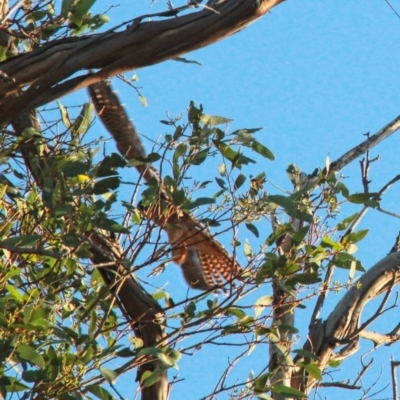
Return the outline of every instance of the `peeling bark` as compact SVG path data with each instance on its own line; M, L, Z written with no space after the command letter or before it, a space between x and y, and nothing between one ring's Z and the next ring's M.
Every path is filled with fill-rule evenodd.
M362 312L366 304L371 300L384 293L388 293L396 285L400 283L400 251L388 255L363 274L344 295L326 321L318 321L318 328L310 330L308 339L303 348L312 352L319 357L318 366L323 370L329 365L329 361L335 358L335 349L342 347L339 353L341 359L348 357L358 349L360 336L373 339L362 333L372 321L379 317L379 312L375 313L374 317L363 323L361 321ZM314 387L316 380L307 374L304 369L300 369L294 376L292 380L292 387L307 393Z
M119 33L115 27L101 34L56 40L44 45L38 49L18 56L0 64L0 68L16 82L0 82L0 96L5 97L22 87L31 86L18 100L8 98L0 103L0 126L6 126L18 115L101 80L134 69L155 64L214 43L239 31L262 16L275 6L285 0L227 0L215 6L215 10L206 9L181 16L159 21L142 22L144 16L132 20L130 25L122 24L127 28ZM85 71L84 75L70 77L80 71ZM96 68L98 72L87 72Z

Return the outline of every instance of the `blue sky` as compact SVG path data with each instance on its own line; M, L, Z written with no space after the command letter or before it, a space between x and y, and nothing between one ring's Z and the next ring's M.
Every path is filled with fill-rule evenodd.
M142 106L134 90L117 79L113 79L113 84L140 132L154 140L170 131L158 121L164 119L166 111L173 116L185 112L190 100L203 104L206 112L235 119L230 129L264 127L256 137L275 154L277 160L273 162L262 159L255 169L245 169L244 174L255 174L265 170L269 181L290 191L291 186L285 172L287 166L293 162L308 174L318 167L324 167L327 155L333 160L363 140L366 132L374 133L399 114L400 94L400 20L384 0L347 0L339 2L335 0L288 0L248 28L223 41L184 56L203 64L199 66L172 61L135 71L140 79L137 84L149 103L147 109ZM231 349L212 348L190 357L184 357L180 363L179 379L185 379L173 387L171 399L198 399L211 392L216 382L221 365L226 365ZM372 210L359 228L371 228L367 239L360 243L358 255L367 269L388 253L400 228L400 221ZM372 180L370 191L378 190L399 172L399 132L372 151L372 157L380 155L382 160L373 164L370 176ZM99 0L95 8L105 10L112 4L121 3L110 11L111 20L107 28L143 13L154 12L166 9L164 2L158 0L152 8L144 0L140 6L128 1ZM367 385L383 370L383 377L376 388L380 388L390 381L389 355L398 353L399 346L392 346L372 355L375 359L367 380ZM232 380L238 377L245 378L252 368L256 372L268 363L268 349L264 346L255 357L245 357L233 374ZM186 293L173 285L185 286L178 269L172 266L161 278L169 282L167 289L178 299ZM342 172L352 192L362 191L358 160ZM384 198L383 205L394 212L399 212L400 187L393 187ZM323 391L324 398L361 399L361 392L342 391ZM399 321L397 312L381 319L379 328L385 333L393 328L393 320ZM117 388L133 381L134 373L117 381ZM101 125L97 123L91 134L108 136ZM359 355L344 367L354 371L359 362ZM204 166L198 172L201 177L217 173ZM333 308L339 296L330 295L328 308ZM62 102L74 101L78 95L83 100L87 94L83 91ZM392 0L391 4L400 12L400 0ZM390 388L377 397L390 398ZM304 343L305 335L302 331L298 344ZM345 379L348 375L338 374L334 379ZM130 390L123 394L132 399L133 395ZM227 394L221 394L217 399L228 399ZM339 275L338 279L346 280L346 274ZM343 209L343 218L351 213ZM363 350L371 349L369 343Z

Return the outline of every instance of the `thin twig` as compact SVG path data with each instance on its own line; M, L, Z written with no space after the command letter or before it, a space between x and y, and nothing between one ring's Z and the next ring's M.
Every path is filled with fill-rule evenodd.
M19 254L33 254L52 257L53 258L58 260L66 257L67 252L53 252L38 248L26 247L27 248L17 247L5 243L2 241L0 241L0 248L6 249L12 253Z
M385 1L392 10L396 16L400 19L400 16L398 12L397 14L397 12L388 0L385 0Z
M393 120L375 134L368 138L363 142L353 148L344 154L335 161L330 165L330 171L337 173L357 158L363 154L367 151L370 150L395 132L400 128L400 115Z

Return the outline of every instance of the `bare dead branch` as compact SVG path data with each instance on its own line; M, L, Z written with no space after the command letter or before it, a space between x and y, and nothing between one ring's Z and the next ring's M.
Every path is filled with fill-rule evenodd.
M318 384L319 387L334 387L341 388L349 390L360 390L361 388L361 386L356 386L352 384L348 384L341 382L323 382Z
M396 342L400 340L400 335L391 333L386 334L382 334L375 332L363 330L359 334L362 338L370 340L374 343L374 347L377 347L383 344L389 345Z
M372 358L365 364L363 359L365 356L364 354L361 358L361 360L362 370L359 372L357 377L353 383L353 385L355 385L360 381L361 381L362 376L368 371L373 363L374 359Z
M333 162L332 162L330 166L330 170L336 173L338 172L357 158L369 150L370 150L378 144L398 130L400 127L400 115L380 130L375 134L369 137L364 141L347 152Z

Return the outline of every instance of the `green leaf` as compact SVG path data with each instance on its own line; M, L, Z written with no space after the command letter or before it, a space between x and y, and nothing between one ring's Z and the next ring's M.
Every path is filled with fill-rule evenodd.
M144 344L142 339L141 338L133 337L128 340L134 345L135 349L139 349L143 348Z
M211 310L215 309L218 305L218 299L216 298L213 300L208 299L207 302L207 307Z
M139 99L143 106L146 107L148 106L147 99L141 94L139 94Z
M237 136L237 139L241 142L248 142L254 140L252 134L257 132L263 129L264 128L243 128L232 132L231 135L233 136Z
M44 329L50 326L51 326L50 322L46 319L42 317L37 317L34 315L33 315L31 320L30 323L31 326L35 326L37 330L42 329Z
M165 373L167 367L163 368L158 368L152 372L150 371L145 371L141 377L140 381L142 387L148 387L152 385L157 382L160 378L161 375Z
M57 105L59 109L62 121L63 121L64 126L68 129L71 127L71 122L69 117L68 112L65 108L61 103L62 102L57 101ZM63 7L65 2L70 2L71 4L73 0L64 0L62 6ZM68 9L67 13L69 11Z
M186 313L188 317L192 318L195 316L196 306L196 305L192 300L185 309L185 313Z
M116 352L116 356L118 357L127 358L135 356L136 353L128 348L129 347L126 347L120 350L121 351Z
M92 30L96 30L106 23L110 21L110 19L107 15L103 14L96 14L98 15L94 15L89 21Z
M46 205L47 206L52 208L53 204L54 204L53 200L54 192L54 181L53 179L49 177L45 177L43 180L43 193L42 197L43 201Z
M40 383L39 382L46 378L46 372L43 370L25 370L24 372L23 370L22 377L25 382L35 383L34 382Z
M187 151L187 145L184 143L180 143L176 148L174 152L173 157L172 159L174 164L178 162L179 158L181 158Z
M74 2L74 0L64 0L62 1L61 12L61 16L64 18L66 18L68 15Z
M76 177L79 175L86 175L89 171L90 167L89 163L85 162L75 161L68 161L70 162L65 162L61 167L60 169L63 173L65 177Z
M173 139L176 140L177 140L181 137L183 133L183 129L182 126L177 126L173 135ZM172 125L172 123L169 124ZM169 140L172 141L172 139Z
M286 396L287 397L293 397L303 399L307 398L307 395L293 388L287 386L276 384L271 387L271 391L274 393Z
M255 319L258 319L264 309L272 305L273 297L269 295L264 295L257 300L254 306L254 309Z
M266 158L273 161L275 158L272 152L267 148L260 143L254 140L251 146L254 151Z
M209 148L204 149L194 154L188 161L189 164L196 165L201 165L206 159L209 153Z
M88 332L91 338L97 327L98 317L98 315L95 309L92 309L91 313L90 311L90 320Z
M43 238L42 236L38 235L24 235L22 236L14 237L3 240L3 242L7 244L12 246L23 247L27 247L36 246L37 242Z
M254 392L257 393L262 393L266 391L267 390L266 385L267 387L267 383L271 375L270 373L266 373L256 378L256 380L254 382Z
M182 353L177 350L176 350L172 348L168 348L167 353L170 358L175 361L177 361L182 357Z
M215 179L217 183L222 189L226 189L226 185L224 180L220 178L216 177L215 178Z
M239 174L235 181L234 185L234 189L236 190L240 188L243 184L245 182L246 178L243 174Z
M125 227L121 225L115 221L108 218L103 217L96 220L96 226L100 228L106 230L110 232L121 233L128 233L131 231Z
M297 245L299 245L304 239L308 233L310 226L311 225L307 225L305 226L304 226L297 231L292 234L292 241Z
M102 375L108 382L114 383L116 380L118 376L118 375L115 371L104 367L101 367L99 368Z
M186 195L184 190L177 190L170 193L172 200L173 204L176 206L181 206L186 200Z
M16 301L20 303L23 303L24 301L23 295L13 286L9 284L7 285L6 286L7 290Z
M353 279L354 277L354 276L356 269L356 265L357 267L356 261L353 260L350 265L349 276L350 279Z
M338 231L342 231L348 228L351 223L358 217L359 213L354 213L354 214L346 218L341 222L337 225L337 229Z
M262 328L258 328L254 329L254 333L258 336L265 336L269 335L272 331L272 328L260 327Z
M61 237L62 242L67 246L70 247L74 248L78 246L81 242L82 241L80 237L78 235L71 233L69 233L62 236Z
M318 272L305 272L307 273L303 273L297 274L290 279L290 283L294 283L293 284L297 283L305 285L310 285L321 282L322 281L320 277L319 276Z
M76 392L71 392L72 394L65 393L59 394L57 395L56 400L75 400L79 399L79 397Z
M303 212L297 209L296 203L294 201L287 197L279 195L272 195L268 196L269 201L278 205L282 207L286 211L288 215L299 220L311 223L313 222L313 216L309 214Z
M95 2L97 0L78 0L77 4L72 8L71 13L72 13L71 20L77 27L81 27L83 17L84 17Z
M213 140L213 142L217 149L219 150L223 157L233 162L236 160L237 160L238 154L238 153L225 143L217 140Z
M253 252L251 247L249 243L248 244L247 239L244 245L244 253L246 257L251 258L253 256Z
M369 230L370 229L364 229L366 230L361 230L357 232L350 233L350 234L344 237L343 241L351 243L356 243L360 241L368 234Z
M355 269L362 272L365 272L365 270L362 266L361 262L349 253L342 252L337 254L333 261L334 263L337 267L350 270L353 266L354 269L354 266L353 261L357 262L356 263Z
M191 210L199 207L201 207L200 206L213 204L215 203L215 199L206 197L201 197L188 204L187 208Z
M333 360L329 361L329 366L333 368L336 368L340 366L342 362L341 360Z
M263 393L264 394L258 394L257 397L258 400L273 400L273 398L272 397L268 395Z
M258 238L259 236L259 232L257 228L251 223L246 223L245 225L248 230L252 233Z
M102 387L98 385L89 385L85 387L87 388L86 389L98 398L102 400L114 400L114 398L107 390Z
M16 349L16 352L19 356L20 358L38 366L39 367L43 369L45 368L45 363L43 358L42 357L36 350L29 346L20 344Z
M230 119L224 117L207 115L208 114L202 114L200 118L200 122L212 126L216 126L222 124L227 124L233 121L234 120Z
M16 378L12 377L5 376L3 375L0 379L1 379L0 384L0 388L5 386L5 389L7 393L11 393L25 391L30 388L19 381Z
M320 369L315 364L309 363L299 363L312 377L320 381L322 380L322 375Z
M111 178L106 178L96 182L93 188L93 193L96 194L102 194L107 193L118 188L120 185L120 178L118 177L109 177Z
M116 176L117 174L116 170L114 169L121 168L127 165L127 162L123 159L121 155L116 153L112 153L112 154L105 157L100 163L97 167L96 172L96 177L101 177Z
M320 358L318 356L311 352L306 350L300 349L296 349L292 351L294 352L293 353L297 354L306 358L308 358L313 359L318 361Z
M379 201L380 199L380 194L378 193L356 193L347 197L347 200L352 203L359 204L365 204L370 202L371 201Z
M91 253L89 249L91 248L90 243L84 242L79 245L79 247L75 250L75 254L80 258L90 258L93 256L92 251Z
M85 103L82 108L80 114L76 119L71 127L71 131L73 136L76 137L85 134L88 130L89 127L92 120L93 115L94 107L92 103ZM90 1L88 0L80 0L83 1Z
M53 346L49 346L46 352L47 358L46 366L47 370L47 378L51 381L52 381L56 380L60 371L60 365L61 365L56 352Z
M243 310L236 307L231 307L227 309L226 312L227 315L231 315L235 316L239 319L243 318L247 315L246 314Z
M161 159L161 155L157 153L151 152L153 153L148 154L146 158L145 157L144 162L149 163L153 163Z
M35 138L33 137L38 137L39 139L40 135L39 132L32 127L31 127L24 129L21 135L21 138L26 139Z
M328 236L326 236L322 238L321 243L321 247L326 248L330 248L336 251L340 251L344 248L342 244L333 240Z

